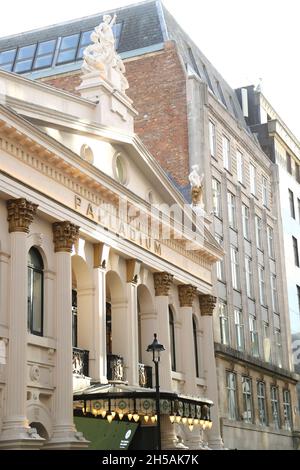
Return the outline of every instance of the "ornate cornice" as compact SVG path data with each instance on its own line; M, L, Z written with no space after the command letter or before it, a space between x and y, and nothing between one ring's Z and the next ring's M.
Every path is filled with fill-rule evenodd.
M18 232L29 233L29 229L31 224L32 223L38 207L38 205L32 203L24 198L18 199L12 199L7 201L7 207L8 215L7 219L9 223L9 233Z
M62 252L67 252L71 253L74 243L78 240L79 234L79 227L67 221L62 222L58 222L53 224L53 240L55 247L55 253Z
M173 282L173 280L174 276L166 272L161 272L163 273L154 273L154 278L155 296L168 296L169 294L170 288Z
M197 288L191 285L179 285L178 288L180 307L192 307L197 291Z
M201 313L202 316L212 316L217 302L217 298L213 296L209 295L200 295L199 298Z

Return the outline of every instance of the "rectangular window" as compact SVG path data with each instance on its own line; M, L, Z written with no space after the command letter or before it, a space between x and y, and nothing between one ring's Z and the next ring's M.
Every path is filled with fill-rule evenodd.
M296 175L296 179L299 184L300 182L300 166L299 164L295 162Z
M240 280L239 261L239 256L237 247L231 246L230 250L231 256L231 264L232 284L233 288L237 290L240 290Z
M222 141L223 143L223 148L222 146L223 156L223 165L225 169L230 170L230 142L228 138L224 136L223 137Z
M283 402L284 422L284 428L289 431L292 429L292 420L291 403L291 399L289 390L284 390L283 393Z
M252 382L250 378L242 377L242 381L243 401L243 421L246 423L252 423L253 421L253 410L252 389Z
M268 253L269 257L273 259L275 258L274 247L274 234L273 230L269 225L267 228L268 250Z
M227 372L227 378L226 376L227 386L227 399L228 415L228 419L230 420L234 420L234 421L238 419L238 411L237 400L236 381L236 377L235 373L229 372Z
M26 46L19 48L17 55L17 58L14 67L14 72L19 73L23 73L28 72L31 70L35 53L37 47L37 43L32 45Z
M89 30L82 33L81 35L78 52L77 53L77 59L79 60L83 58L83 53L87 46L88 46L92 43L91 39L91 35L93 32L93 30Z
M225 281L225 275L224 258L216 263L217 279L223 282ZM216 241L223 247L223 237L219 235L216 234L215 237Z
M277 288L277 284L276 275L272 274L271 275L271 291L272 303L273 311L276 313L278 313L278 303Z
M215 157L216 159L216 129L214 124L210 121L209 122L209 134L210 146L210 150L211 156Z
M224 106L227 108L227 106L223 92L222 88L219 81L216 78L215 80L216 84L219 97Z
M202 63L203 70L206 81L207 84L211 91L213 92L213 88L211 82L206 66Z
M249 321L250 340L251 354L255 357L259 357L259 345L258 338L257 325L256 318L250 314Z
M245 205L243 203L242 208L242 216L243 234L245 239L250 240L250 212L249 208Z
M295 265L298 267L300 267L299 260L298 242L295 237L292 237L293 245L294 257Z
M240 183L243 183L244 167L244 162L242 153L238 150L237 151L236 155L237 161L237 178Z
M252 261L250 257L246 256L245 257L245 267L246 283L246 287L247 295L249 298L253 298L253 282L252 265Z
M78 47L79 43L79 33L73 35L64 37L62 39L58 56L57 63L58 64L66 63L75 61L77 54Z
M236 339L237 349L240 351L244 351L245 349L244 329L243 314L241 310L237 309L234 310L235 326Z
M297 289L298 303L298 309L300 315L300 286L297 285Z
M258 405L259 417L259 421L261 425L266 426L267 424L266 400L265 388L265 384L262 382L258 382L257 385L257 391Z
M37 51L33 67L35 69L40 69L53 66L52 65L53 59L56 46L56 40L52 40L48 41L42 42L38 44Z
M294 196L293 192L290 189L288 190L289 194L289 200L290 210L290 214L293 219L296 219L295 213Z
M286 153L287 169L287 170L291 175L292 173L292 161L291 156L287 153Z
M228 192L227 194L228 210L228 218L229 226L234 229L236 229L236 199L234 195L232 193Z
M280 428L280 418L279 405L278 392L278 388L275 386L271 386L271 399L272 417L274 426L276 430L279 430Z
M277 364L281 369L282 367L282 345L281 332L279 329L275 329L275 337L276 355L276 360Z
M265 282L265 277L264 268L261 266L258 267L259 286L260 301L261 305L265 306L266 305L266 301Z
M256 216L255 215L255 220L256 238L256 244L258 249L263 250L262 235L262 221L260 217Z
M219 315L220 327L221 339L221 343L225 345L229 345L230 341L229 326L229 320L228 315L227 306L225 303L221 302L219 304Z
M269 324L265 322L263 322L263 337L264 343L263 341L264 354L264 358L266 362L270 362L271 360L271 346L269 328Z
M268 181L266 177L262 176L262 202L265 207L268 207Z
M213 209L214 215L220 218L222 217L221 195L221 183L215 179L212 179L212 189L213 205Z
M299 198L297 199L298 203L298 220L300 224L300 199Z
M5 70L9 72L12 71L15 59L16 53L16 49L12 49L12 50L5 51L0 53L0 68Z
M252 164L250 163L249 167L250 185L250 190L252 195L256 195L256 167Z

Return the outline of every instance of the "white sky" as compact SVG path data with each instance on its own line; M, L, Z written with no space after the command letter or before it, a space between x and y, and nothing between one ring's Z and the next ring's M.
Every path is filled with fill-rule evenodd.
M258 84L261 77L263 93L300 141L300 121L299 117L300 99L300 85L299 81L300 63L299 57L300 37L299 21L300 13L300 0L164 0L165 5L190 36L233 88L250 84ZM15 0L6 2L1 9L0 24L0 35L4 36L100 12L137 2L130 0L51 0L47 1L37 0Z

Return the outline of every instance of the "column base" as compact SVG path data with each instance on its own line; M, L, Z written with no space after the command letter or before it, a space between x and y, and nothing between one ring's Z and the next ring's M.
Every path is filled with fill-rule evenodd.
M83 450L88 448L90 442L85 439L82 433L77 431L73 429L66 429L65 427L63 428L54 429L52 437L44 446L43 449L48 450Z
M219 435L219 437L216 436L208 439L208 445L210 449L215 450L225 450L225 447L222 439Z
M10 421L9 423L4 423L2 432L0 436L0 449L13 450L38 450L42 448L45 442L45 439L41 438L35 429L28 426L19 425Z

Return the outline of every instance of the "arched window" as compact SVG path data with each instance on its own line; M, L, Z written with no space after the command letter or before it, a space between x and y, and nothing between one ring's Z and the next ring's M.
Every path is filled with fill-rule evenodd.
M169 305L169 323L170 337L171 363L172 371L176 371L176 357L175 338L175 333L174 320L174 316L171 308Z
M195 317L193 317L193 333L194 349L195 363L196 377L199 378L199 363L198 350L198 346L197 329L197 325Z
M43 297L44 283L43 274L44 266L42 258L39 252L36 248L31 248L28 255L28 329L30 333L34 335L43 336Z

